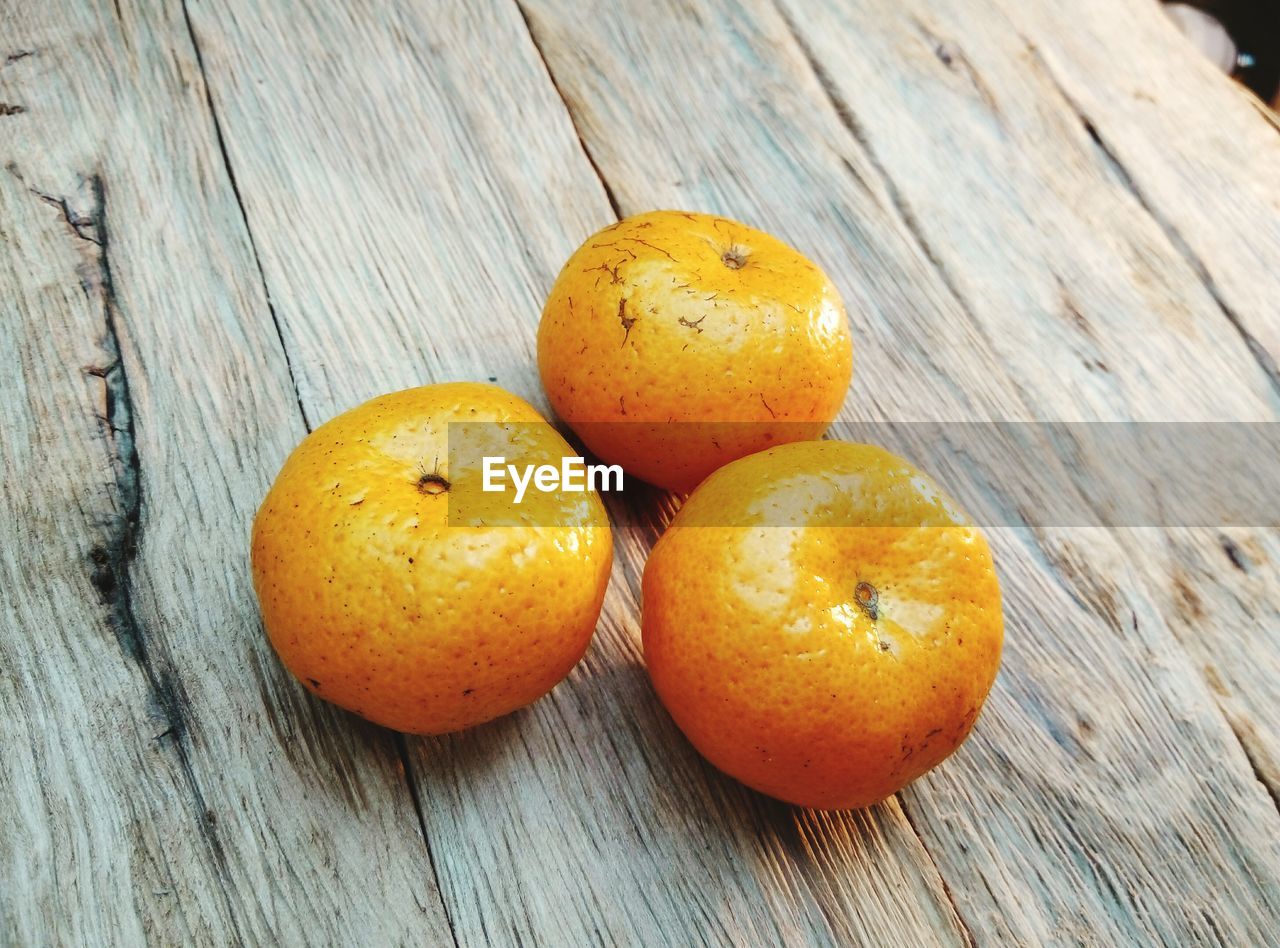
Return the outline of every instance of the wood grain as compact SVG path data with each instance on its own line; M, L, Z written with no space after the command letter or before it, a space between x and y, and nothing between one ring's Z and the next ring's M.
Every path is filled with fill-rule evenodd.
M0 564L5 634L0 641L0 786L8 804L0 815L0 940L17 944L451 942L392 737L304 697L278 666L260 630L247 575L248 521L276 468L304 428L208 108L181 6L90 13L78 3L5 10L0 98L23 109L0 120L0 278L5 288L0 334L0 397L4 406Z
M797 811L743 790L697 757L656 702L638 651L639 574L674 501L645 489L615 500L617 565L594 646L568 680L535 706L479 730L436 740L401 739L310 699L276 664L259 626L245 559L249 521L273 473L306 428L381 391L447 379L491 379L546 409L533 360L539 306L561 263L587 234L623 214L665 205L727 213L776 232L822 262L847 297L859 350L845 420L1276 420L1280 146L1274 125L1141 0L1086 0L1067 6L924 0L726 0L263 3L241 0L99 5L54 1L0 11L0 373L0 444L9 477L0 485L0 791L0 940L18 943L809 944L1266 944L1280 925L1280 815L1263 785L1280 794L1280 542L1272 530L1070 529L1022 521L1008 497L990 496L1011 527L993 530L1010 623L1005 668L972 740L942 767L887 804L851 815ZM948 444L914 444L948 484L973 476ZM1018 445L996 438L990 452L1014 464Z
M552 0L527 2L530 23L596 163L625 213L665 205L720 211L776 230L824 262L853 303L859 370L848 408L854 418L1273 418L1272 382L1191 262L1137 197L1069 100L1025 55L1026 43L996 49L1005 13L956 4L942 31L932 4L792 5L784 17L766 4L668 3L644 17L601 5L590 18ZM1005 670L976 736L955 759L902 795L904 803L934 856L968 928L983 941L1257 941L1273 928L1280 892L1275 810L1160 610L1165 565L1142 537L1127 541L1104 531L1021 529L996 535L1011 620ZM1241 656L1268 655L1272 643L1262 640Z
M514 6L499 3L426 11L400 4L375 17L361 3L334 3L303 16L244 4L229 10L198 3L191 8L231 159L309 417L321 419L379 391L452 378L490 378L546 408L534 367L534 336L542 299L562 261L589 233L613 219L609 204ZM929 859L895 803L841 823L817 860L808 853L807 818L761 800L714 773L684 743L657 704L638 661L636 582L646 545L622 535L617 570L596 643L581 667L545 701L494 725L451 738L409 743L422 811L458 942L743 944L872 941L903 937L922 944L959 943L964 936ZM492 48L504 50L502 71L493 71ZM334 139L334 126L360 132Z

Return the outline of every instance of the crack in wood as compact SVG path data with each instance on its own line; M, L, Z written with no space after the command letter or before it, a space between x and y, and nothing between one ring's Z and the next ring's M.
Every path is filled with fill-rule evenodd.
M616 218L621 219L625 216L621 211L619 203L612 187L594 158L580 130L574 110L559 83L543 51L524 5L517 0L512 0L523 22L530 41L542 64L549 81L560 99L583 154L601 185L610 206Z
M1258 782L1270 798L1279 813L1280 811L1280 785L1269 779L1264 769L1262 762L1251 748L1251 741L1257 738L1251 735L1246 736L1229 715L1224 715L1231 730L1242 750Z
M6 170L31 193L47 204L58 210L64 222L77 238L101 246L100 238L93 231L97 227L92 217L81 214L72 209L66 198L55 196L30 185L15 163L10 161L6 166Z
M198 39L190 17L187 2L183 0L182 9L185 23L201 77L206 105L212 122L220 156L242 219L268 310L279 341L299 412L307 432L313 431L313 427L302 401L297 379L278 315L275 309L258 248L243 199L228 151L220 119L212 97L212 92Z
M461 948L454 920L450 910L449 901L445 899L439 871L431 843L423 805L418 791L408 747L406 735L398 732L395 736L395 742L402 766L407 787L418 821L438 897L449 929L454 948Z
M1249 559L1244 553L1236 542L1223 534L1219 539L1220 546L1234 568L1242 572L1247 573L1251 572Z
M104 383L105 415L103 419L107 440L111 447L117 513L106 525L106 539L91 551L91 580L108 612L109 624L126 654L143 666L149 666L142 629L132 609L131 568L138 547L142 500L141 469L135 441L134 411L128 377L123 363L116 316L118 304L108 251L104 206L105 194L101 178L95 175L90 182L94 205L88 216L73 213L65 199L52 200L42 194L42 200L60 208L64 219L78 237L96 245L97 285L105 328L102 345L108 355L106 365L90 371ZM156 694L167 724L179 735L186 731L181 708L171 694L160 690ZM92 227L96 237L84 237L81 227Z
M945 876L941 871L933 854L929 848L906 800L907 792L898 792L894 797L906 821L920 842L920 846L939 880L946 898L952 908L966 945L972 948L977 944L976 937L961 914L955 895Z
M68 200L28 188L43 202L57 209L76 238L91 245L91 259L81 270L81 288L91 297L96 293L104 322L101 343L107 357L104 365L87 367L85 373L102 381L106 406L101 421L110 451L116 512L102 526L104 536L89 552L90 579L105 610L107 623L124 653L138 666L147 684L152 711L165 725L153 741L169 740L191 798L197 830L219 872L222 899L233 925L235 917L224 881L229 875L225 851L215 829L216 817L206 803L190 757L187 712L190 705L180 681L169 669L159 667L150 649L147 634L134 606L132 568L139 544L144 493L141 465L136 445L136 413L121 344L119 325L120 306L112 269L106 207L106 189L102 176L96 173L85 180L91 196L91 208L86 214L75 211ZM8 170L22 180L15 167ZM234 940L242 942L238 929Z

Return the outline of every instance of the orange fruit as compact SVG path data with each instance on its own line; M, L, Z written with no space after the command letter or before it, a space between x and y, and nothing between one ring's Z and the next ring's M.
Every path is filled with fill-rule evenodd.
M997 673L1003 636L1000 590L985 538L924 473L878 447L825 441L783 445L731 463L710 476L693 492L652 551L644 571L642 628L645 660L657 692L683 733L712 764L751 787L788 802L827 809L863 807L883 799L943 760L967 737Z
M687 491L724 463L779 443L820 437L842 405L852 374L852 345L843 304L834 285L816 265L779 239L735 221L705 214L659 211L629 217L593 235L568 260L550 292L538 332L538 359L543 385L555 410L597 456L663 488Z
M478 423L487 452L524 463L555 464L575 453L531 405L496 386L452 382L380 396L333 419L309 434L289 456L257 513L252 532L252 573L268 637L286 667L313 693L379 724L411 733L438 734L477 725L534 701L558 683L582 657L596 625L612 560L611 531L597 494L529 491L514 518L504 516L495 494L480 492L477 464L450 471L450 423Z

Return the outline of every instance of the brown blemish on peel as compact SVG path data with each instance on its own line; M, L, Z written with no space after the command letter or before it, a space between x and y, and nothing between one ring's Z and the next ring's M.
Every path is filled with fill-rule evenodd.
M639 318L626 316L626 299L624 298L619 300L618 318L624 330L624 338L621 346L625 346L629 338L629 334L632 328Z

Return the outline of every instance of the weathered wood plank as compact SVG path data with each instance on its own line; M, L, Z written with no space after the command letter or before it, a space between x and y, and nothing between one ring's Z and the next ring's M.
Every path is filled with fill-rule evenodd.
M562 261L584 237L613 218L610 206L514 6L497 3L425 9L409 4L334 3L303 11L246 3L224 6L193 2L192 15L234 168L308 415L320 420L379 391L447 378L490 378L545 407L534 364L534 336L542 299ZM934 869L896 803L831 825L765 802L714 773L687 747L658 706L638 661L636 578L648 545L645 536L620 535L618 565L596 643L581 667L545 701L494 725L446 739L410 742L414 775L446 902L460 942L635 943L961 942L963 934Z
M258 625L247 569L248 523L271 475L304 429L239 209L225 171L181 5L6 5L0 36L0 99L15 108L0 120L0 307L0 400L6 477L0 487L0 583L4 633L0 640L0 791L0 940L23 944L451 942L397 750L390 736L306 698L280 670Z
M766 4L666 3L639 11L600 6L590 18L554 0L525 3L534 32L593 156L626 213L653 206L686 206L728 213L776 230L817 255L848 295L861 348L849 417L878 418L1274 418L1272 385L1200 276L1093 143L1075 108L1005 48L990 51L1000 70L997 84L929 30L931 4L790 5L788 15L814 52L804 55L778 11ZM973 741L948 764L902 795L972 931L988 940L1257 941L1273 930L1280 903L1280 854L1273 839L1280 822L1206 688L1160 612L1159 555L1101 530L997 531L1010 623L1005 671ZM1000 36L1001 11L954 5L965 36ZM1010 137L1010 109L1021 123L1022 138ZM894 140L892 159L877 149L882 137Z

